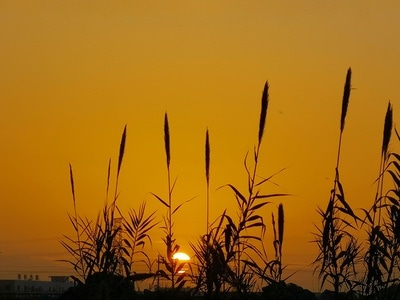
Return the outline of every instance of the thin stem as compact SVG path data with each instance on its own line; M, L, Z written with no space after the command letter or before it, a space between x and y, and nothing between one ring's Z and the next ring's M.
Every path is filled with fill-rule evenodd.
M171 188L170 171L170 167L168 163L167 167L167 171L168 191L168 202L169 206L168 211L168 233L169 237L167 240L169 244L170 245L166 245L172 250L172 223L172 192ZM171 283L172 293L174 293L175 287L175 277L174 279L175 271L175 262L173 259L173 257L169 257L168 260L173 262L172 270L171 275ZM171 250L171 254L172 256L172 252Z
M209 193L210 169L210 150L209 135L208 128L206 132L205 152L205 160L206 180L206 226L207 226L206 231L207 237L209 233Z
M80 237L79 225L78 218L76 200L75 188L74 181L72 166L73 165L69 164L70 174L70 181L73 199L75 225L74 225L77 236L77 240L79 252L79 258L82 271L82 275L84 280L86 280L86 270L84 266L83 259L83 255Z

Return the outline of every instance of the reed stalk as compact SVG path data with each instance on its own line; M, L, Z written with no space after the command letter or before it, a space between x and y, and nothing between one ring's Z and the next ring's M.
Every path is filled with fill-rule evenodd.
M174 254L177 253L180 247L176 242L173 231L173 216L181 207L185 202L179 205L174 208L172 196L175 184L175 182L171 184L171 175L170 164L171 160L170 141L170 137L168 117L167 113L164 114L164 142L166 158L167 174L167 179L168 197L166 201L160 197L153 193L151 194L154 196L167 208L167 214L164 218L164 224L163 228L165 233L165 238L163 238L164 243L166 246L166 257L162 257L162 262L168 273L162 272L162 276L169 280L171 283L171 290L173 295L182 288L186 281L184 278L185 274L180 274L179 271L181 271L186 264L186 262L180 262L174 258ZM191 201L191 199L186 201L187 202Z
M319 269L319 277L321 280L321 289L327 279L331 282L334 288L334 293L338 295L344 284L351 290L353 287L353 279L355 276L355 261L358 254L359 247L355 238L348 230L350 228L356 229L345 218L350 216L356 223L358 218L354 213L350 206L345 199L344 190L339 177L339 169L343 134L350 96L351 90L351 83L352 71L350 67L347 71L342 100L342 105L340 121L340 125L334 181L327 207L325 211L319 208L318 211L322 219L322 225L319 229L319 233L315 234L315 241L319 248L319 254L313 263L317 265L315 270Z
M377 181L377 188L374 202L370 211L372 211L372 216L366 210L367 220L370 220L368 234L368 250L366 256L366 263L367 267L366 276L366 294L374 293L378 292L381 286L385 284L383 277L383 269L386 269L386 260L388 259L387 250L392 246L385 236L384 229L382 225L386 225L386 221L382 219L381 211L386 205L384 191L385 171L387 167L389 158L388 149L391 137L393 122L393 112L391 103L389 102L385 116L379 170L379 175ZM386 283L390 282L391 271L387 275Z
M209 233L209 205L210 207L209 200L210 202L209 197L210 177L210 151L209 132L207 128L206 132L205 147L205 163L206 183L206 232L207 236Z
M287 196L287 194L264 194L259 190L262 185L271 179L272 176L259 180L258 169L261 145L265 129L269 99L269 83L265 82L261 100L261 107L258 128L258 139L254 149L254 163L251 169L248 164L248 155L245 156L244 164L247 175L247 189L245 193L240 192L240 190L231 184L226 184L234 193L239 211L239 220L236 224L231 217L227 215L224 216L227 221L224 232L226 257L228 263L232 261L234 268L234 277L230 278L230 284L235 287L239 294L244 295L252 285L252 281L253 273L251 271L252 265L248 263L247 257L248 251L254 251L259 254L259 251L253 242L263 240L260 236L249 234L248 229L259 229L262 237L265 232L265 226L263 217L257 212L264 206L271 202L267 200L281 196Z
M257 145L255 149L254 156L254 163L253 172L248 181L249 182L248 189L248 196L247 200L241 210L241 216L242 218L239 224L237 238L236 236L237 254L237 278L240 278L240 272L242 272L241 266L242 256L244 249L245 245L241 241L241 232L245 229L245 225L248 221L247 217L251 211L255 200L254 195L254 190L256 185L255 181L257 176L257 170L261 145L265 127L269 100L269 86L268 81L265 81L264 87L261 99L261 105L259 123L258 140ZM264 228L262 221L259 225Z
M80 225L78 219L77 208L76 199L75 188L73 172L71 163L70 165L69 163L70 182L73 201L74 216L73 220L70 218L73 226L76 233L77 245L78 249L78 254L80 258L77 264L80 264L80 268L82 273L82 277L85 281L86 277L86 269L84 265L82 248L81 241Z
M164 121L164 137L166 158L167 172L168 197L168 202L167 235L166 239L167 247L167 259L170 261L172 269L171 276L171 284L172 294L175 290L175 269L176 267L172 257L173 257L173 233L172 208L172 190L171 186L170 163L171 158L170 149L170 140L169 127L168 116L165 112Z

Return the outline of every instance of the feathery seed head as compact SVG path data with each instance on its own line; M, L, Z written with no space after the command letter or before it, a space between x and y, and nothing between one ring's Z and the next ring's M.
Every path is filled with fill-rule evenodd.
M209 137L209 133L207 128L206 134L205 151L206 174L207 185L209 182L209 177L210 159L210 150Z
M388 147L390 141L392 128L393 122L393 112L391 103L389 101L385 118L384 129L383 136L382 151L382 155L385 157L387 153Z
M281 202L278 207L278 237L280 245L282 246L283 242L284 230L284 214L283 205Z
M268 81L266 81L265 84L262 96L261 103L261 108L259 126L258 143L260 146L263 135L266 121L267 111L269 99L269 88Z
M351 86L351 79L352 71L350 67L347 72L345 84L344 89L342 104L341 123L340 127L340 131L343 132L344 128L348 105L350 96Z
M117 177L120 172L121 167L124 154L125 148L126 138L126 134L127 126L125 125L121 139L120 147L119 152L118 166L117 173Z
M167 166L169 169L170 163L170 139L169 130L168 117L167 113L165 113L164 124L164 136L165 146L166 156Z

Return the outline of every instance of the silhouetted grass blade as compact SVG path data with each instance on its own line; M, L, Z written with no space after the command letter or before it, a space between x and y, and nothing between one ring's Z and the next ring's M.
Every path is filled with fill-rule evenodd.
M111 171L111 159L109 159L107 172L107 176L106 193L106 203L107 201L109 192Z
M245 204L247 203L247 201L243 194L241 193L240 192L238 189L231 184L227 184L226 186L230 187L234 192L237 197Z
M153 193L150 193L155 197L163 204L169 209L170 208L169 204L160 197L157 195Z

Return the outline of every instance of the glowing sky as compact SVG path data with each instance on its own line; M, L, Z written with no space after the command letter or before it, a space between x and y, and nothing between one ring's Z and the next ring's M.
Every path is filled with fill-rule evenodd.
M400 3L395 1L113 1L16 1L1 0L0 8L0 278L16 278L16 273L49 274L71 272L62 264L53 262L66 254L58 242L62 234L71 232L66 213L72 210L67 163L74 166L78 203L81 213L94 217L104 201L107 163L110 156L115 162L123 126L128 125L127 147L120 183L120 205L122 210L137 206L145 199L150 210L157 209L160 219L165 210L148 192L166 195L166 174L163 138L163 114L168 111L171 131L172 175L178 178L175 196L177 202L198 196L177 214L175 233L179 243L190 251L187 244L205 231L204 139L206 127L210 130L212 161L211 166L212 218L219 216L224 208L235 215L235 200L227 190L214 191L226 182L245 187L244 156L256 144L260 98L265 79L270 83L270 103L261 160L260 175L267 176L287 166L273 181L280 186L268 185L268 191L294 194L283 200L286 216L284 260L290 270L302 269L292 280L306 287L317 289L317 279L311 275L309 265L315 257L316 246L311 243L314 222L318 222L316 205L325 206L333 180L343 86L347 67L353 67L352 91L343 142L341 170L348 201L355 207L370 206L374 193L373 183L377 175L384 116L388 99L394 104L394 121L398 120L400 65ZM278 202L267 207L264 212L269 227L271 211L276 211Z

